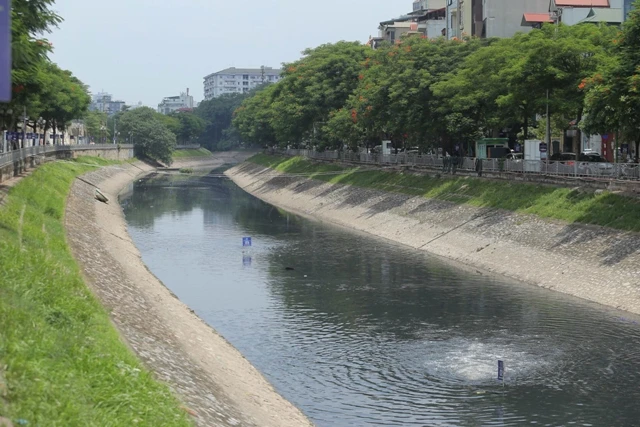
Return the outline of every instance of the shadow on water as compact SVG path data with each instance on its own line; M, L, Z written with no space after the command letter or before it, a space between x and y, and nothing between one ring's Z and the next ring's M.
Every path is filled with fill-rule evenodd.
M635 425L640 416L638 383L640 379L640 326L628 316L544 290L464 272L407 248L296 217L244 193L227 180L209 180L208 186L174 186L144 181L137 183L130 198L122 201L132 235L149 267L185 302L236 346L282 393L321 426L414 425L570 425ZM506 361L505 388L496 380L496 360ZM241 248L242 236L253 236L252 248ZM374 209L389 209L393 202Z

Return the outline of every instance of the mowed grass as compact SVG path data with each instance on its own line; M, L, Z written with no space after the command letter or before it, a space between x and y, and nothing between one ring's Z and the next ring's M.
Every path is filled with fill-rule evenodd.
M77 264L72 256L65 240L64 221L65 200L75 177L112 161L84 157L77 162L57 162L43 165L12 189L0 210L0 416L13 420L15 425L48 426L190 426L191 422L166 386L156 381L121 340L104 309L84 283Z
M371 188L487 208L502 209L575 223L593 224L631 231L640 231L640 200L633 198L607 192L600 194L584 191L518 182L499 181L470 177L430 177L412 173L390 172L326 163L315 163L300 157L283 157L260 154L253 157L248 161L288 173L308 174L311 178L329 182Z
M210 151L205 148L200 148L198 149L185 149L175 150L173 154L174 159L180 158L191 157L205 157L213 155Z

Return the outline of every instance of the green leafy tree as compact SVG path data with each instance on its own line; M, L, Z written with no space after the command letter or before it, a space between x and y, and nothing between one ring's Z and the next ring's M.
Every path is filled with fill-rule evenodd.
M171 117L176 119L178 123L175 133L179 144L187 144L195 142L197 138L201 136L205 129L206 123L202 118L191 112L179 112L172 115Z
M227 148L239 144L240 139L235 131L232 131L232 123L234 111L239 108L243 101L258 92L260 90L255 90L248 94L224 94L219 97L208 100L202 102L195 111L196 116L204 121L204 128L199 137L200 144L213 151Z
M232 125L240 135L242 139L252 144L267 146L272 146L278 143L275 130L272 125L275 113L272 107L275 94L279 84L274 84L268 86L253 96L243 101L242 105L235 110L233 114Z
M631 143L635 146L635 161L640 163L640 12L640 1L636 0L634 7L623 27L623 31L614 42L613 56L600 67L599 71L592 76L583 80L580 84L580 88L586 90L585 106L587 114L581 126L590 133L605 133L617 131L622 139Z
M163 115L148 107L142 107L122 113L118 126L122 135L130 136L133 141L135 151L137 156L162 162L168 164L172 164L172 155L175 149L176 143L176 136L168 127Z
M283 78L270 93L271 99L270 108L274 111L269 121L278 142L284 144L317 143L317 131L329 120L331 112L341 108L357 86L362 69L362 63L371 49L356 42L339 42L335 44L326 44L313 49L308 49L303 52L303 58L290 64L284 64Z
M90 140L94 141L98 140L102 136L104 131L103 129L107 121L107 114L99 111L88 111L84 117L84 123L87 134Z

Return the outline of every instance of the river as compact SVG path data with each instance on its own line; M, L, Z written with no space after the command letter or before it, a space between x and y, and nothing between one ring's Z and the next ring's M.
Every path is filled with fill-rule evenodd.
M262 202L220 177L161 176L139 180L121 200L131 235L148 267L186 304L244 354L284 396L320 426L519 426L523 425L640 426L640 326L637 317L553 292L468 270L414 250L375 238L299 217ZM497 381L498 360L505 362L504 381ZM252 247L243 247L243 237L252 237Z

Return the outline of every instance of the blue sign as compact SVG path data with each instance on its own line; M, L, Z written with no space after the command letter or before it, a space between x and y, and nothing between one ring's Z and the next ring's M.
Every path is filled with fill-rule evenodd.
M243 247L251 247L252 245L252 238L250 237L243 237L242 241Z
M11 17L10 0L0 0L0 102L7 102L11 101L11 85L12 81L11 76L12 61L11 54Z
M499 360L498 363L498 381L504 381L504 362L501 360Z
M252 258L249 256L244 256L243 259L243 266L251 266L252 262Z
M539 147L539 151L542 153L546 153L547 151L547 144L545 143L540 143Z

